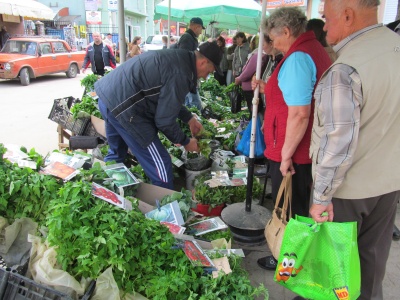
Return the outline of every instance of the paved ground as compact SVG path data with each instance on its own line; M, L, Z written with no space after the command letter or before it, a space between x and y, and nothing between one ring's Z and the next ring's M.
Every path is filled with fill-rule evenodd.
M237 247L241 247L244 251L246 256L243 262L245 269L249 272L251 280L255 285L262 283L269 289L270 300L292 300L296 295L290 291L273 281L274 272L265 270L257 266L257 259L271 254L266 244L255 246L250 246L241 244ZM390 255L386 265L386 275L383 283L384 293L384 300L396 300L400 299L400 241L393 241L391 246ZM400 229L400 206L398 204L396 220L396 224ZM272 204L272 200L268 199L266 205L271 206Z

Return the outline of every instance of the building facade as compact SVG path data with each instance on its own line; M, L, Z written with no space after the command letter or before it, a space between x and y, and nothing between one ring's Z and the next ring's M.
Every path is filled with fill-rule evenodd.
M88 34L98 31L104 34L109 33L113 33L113 39L117 41L120 30L118 28L118 1L123 1L124 15L125 36L128 41L132 41L135 36L140 36L144 39L151 35L168 33L168 24L167 20L153 20L155 6L163 0L138 0L134 1L128 0L35 0L53 9L54 15L54 20L43 21L46 32L46 34L57 35L62 38L65 38L66 27L71 31L68 35L73 34L78 39L84 39L88 40ZM37 20L31 20L21 17L17 17L11 20L11 16L0 15L0 25L7 25L8 30L11 35L22 34L37 34L36 25ZM298 6L303 10L308 18L321 18L324 0L290 0L291 5ZM398 16L398 12L399 0L381 0L378 19L385 24L394 21ZM170 29L172 35L181 35L186 29L187 24L170 21ZM288 2L287 0L267 0L267 14L276 7ZM261 3L261 0L255 0L256 2Z

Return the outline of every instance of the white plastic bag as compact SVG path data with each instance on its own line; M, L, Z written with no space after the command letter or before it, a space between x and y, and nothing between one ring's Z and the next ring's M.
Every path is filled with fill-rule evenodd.
M112 268L110 267L102 273L96 280L96 287L94 292L90 300L149 300L143 296L138 293L132 294L126 294L123 298L121 297L122 293L119 289L115 280L113 276Z
M40 237L32 235L28 235L28 241L32 242L31 255L29 266L29 270L34 281L39 283L48 285L64 293L74 296L73 290L78 295L83 295L91 279L83 279L79 282L67 272L62 270L58 264L56 258L57 254L55 248L48 245L47 242L43 243L42 242Z

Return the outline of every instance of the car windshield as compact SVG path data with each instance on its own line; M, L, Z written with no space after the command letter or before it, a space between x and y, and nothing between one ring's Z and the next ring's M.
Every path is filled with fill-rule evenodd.
M1 53L11 53L20 54L31 55L36 56L37 44L36 42L26 41L22 41L8 40L7 42L1 51Z
M162 36L149 36L146 41L146 45L147 44L162 45L163 44L162 41Z

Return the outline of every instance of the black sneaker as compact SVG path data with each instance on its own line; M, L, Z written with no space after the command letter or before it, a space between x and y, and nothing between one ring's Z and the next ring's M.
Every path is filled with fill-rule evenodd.
M277 260L271 255L272 256L268 256L258 259L257 262L260 267L267 270L275 270L277 266Z

